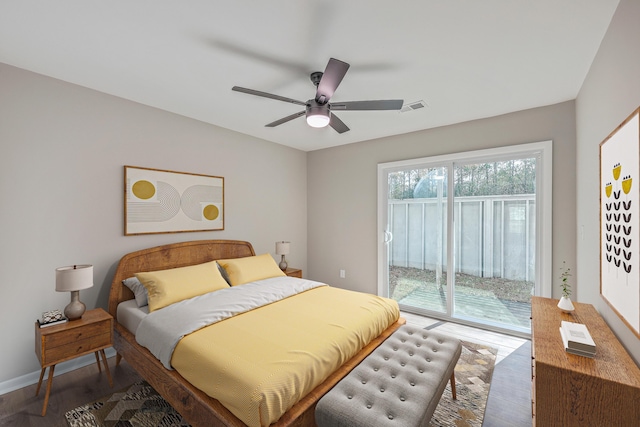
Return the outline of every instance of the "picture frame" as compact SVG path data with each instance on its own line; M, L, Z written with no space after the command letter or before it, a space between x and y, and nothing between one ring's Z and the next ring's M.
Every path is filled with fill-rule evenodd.
M600 294L605 301L627 326L640 338L640 182L640 106L618 126L600 145Z
M124 165L124 234L128 236L133 235L224 230L224 177Z

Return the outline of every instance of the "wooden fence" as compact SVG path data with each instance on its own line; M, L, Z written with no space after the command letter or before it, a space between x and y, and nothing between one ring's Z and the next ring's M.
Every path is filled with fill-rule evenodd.
M531 281L535 281L535 195L459 197L454 199L454 249L455 271L476 276ZM446 260L447 212L446 199L430 199L389 200L389 229L393 236L389 250L389 265L431 270L436 270L439 263L446 272L447 264Z

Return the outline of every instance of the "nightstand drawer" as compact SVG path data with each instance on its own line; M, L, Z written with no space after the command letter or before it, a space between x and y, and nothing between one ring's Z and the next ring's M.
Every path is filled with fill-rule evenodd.
M67 345L63 345L54 347L49 347L44 356L42 361L43 365L58 363L63 360L77 357L83 354L95 352L98 349L107 347L111 345L111 335L109 331L104 333L91 335L84 338L75 340Z
M80 327L63 330L59 332L44 335L44 339L45 347L52 351L54 347L64 346L83 340L89 337L110 333L111 322L106 320L101 322L90 324Z
M288 269L284 270L285 274L290 277L293 277L302 278L302 270L293 268L286 268Z

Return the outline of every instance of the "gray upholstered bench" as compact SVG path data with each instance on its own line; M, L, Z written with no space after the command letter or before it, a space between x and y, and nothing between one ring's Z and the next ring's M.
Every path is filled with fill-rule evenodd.
M404 324L357 366L332 389L318 401L315 412L315 419L318 427L370 427L374 426L417 427L427 427L446 386L447 382L451 381L453 399L456 399L454 369L461 353L461 344L459 340L440 333Z

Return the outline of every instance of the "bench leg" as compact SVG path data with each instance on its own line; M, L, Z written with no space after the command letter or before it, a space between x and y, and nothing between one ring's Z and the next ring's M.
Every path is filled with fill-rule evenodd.
M452 396L454 400L457 400L456 388L455 381L455 372L452 372L451 378L450 379Z

